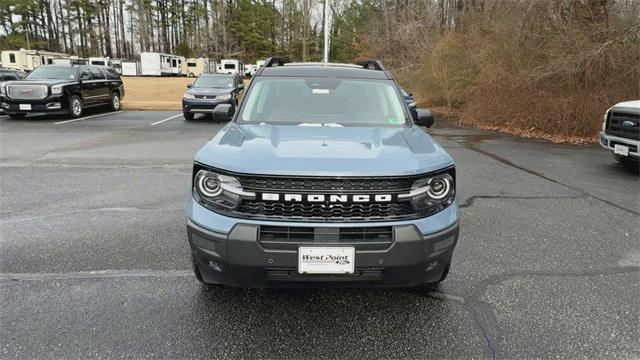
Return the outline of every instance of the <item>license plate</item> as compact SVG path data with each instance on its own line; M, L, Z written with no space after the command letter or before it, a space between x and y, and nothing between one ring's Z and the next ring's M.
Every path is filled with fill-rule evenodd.
M19 104L19 110L31 110L32 108L31 109L31 104Z
M628 156L629 152L629 147L623 145L617 144L615 144L614 147L614 153L619 155Z
M301 274L352 274L354 271L355 251L355 247L300 247L298 250L298 272Z

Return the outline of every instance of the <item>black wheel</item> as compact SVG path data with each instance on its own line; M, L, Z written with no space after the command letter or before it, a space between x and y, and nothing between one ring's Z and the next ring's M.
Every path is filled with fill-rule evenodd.
M111 110L114 111L119 111L121 108L121 104L120 97L119 93L115 92L113 92L111 97L110 106Z
M72 95L69 101L69 113L71 117L76 118L80 117L82 115L83 109L82 101L79 96L75 95Z
M194 115L193 113L183 112L183 117L184 115L185 120L192 120L194 119Z
M13 119L23 119L27 116L26 115L25 113L18 113L14 114L8 114L9 117Z

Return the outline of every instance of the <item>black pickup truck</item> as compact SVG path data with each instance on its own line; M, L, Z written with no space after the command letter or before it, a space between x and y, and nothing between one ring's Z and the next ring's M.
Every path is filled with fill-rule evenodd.
M121 106L121 101L124 96L124 87L119 75L113 69L106 67L79 65L45 65L37 68L28 74L24 80L4 82L0 84L0 99L3 112L13 118L23 118L30 113L67 114L75 118L82 116L84 108L107 105L114 111L118 111Z

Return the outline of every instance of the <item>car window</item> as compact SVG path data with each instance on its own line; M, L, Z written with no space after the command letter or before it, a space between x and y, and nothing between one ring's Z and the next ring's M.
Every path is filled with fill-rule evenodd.
M303 125L324 124L336 124L344 126L403 126L409 117L405 111L401 97L393 81L383 80L326 78L304 78L264 77L257 79L247 95L246 103L239 117L241 122Z
M193 88L222 88L229 89L234 87L234 78L231 76L226 76L223 75L219 76L200 76L194 83Z
M98 68L91 68L89 69L92 75L93 79L97 80L101 80L105 79L105 76L102 71Z
M70 80L76 80L77 68L68 66L40 66L32 71L27 75L25 79L30 80L43 80L47 79Z

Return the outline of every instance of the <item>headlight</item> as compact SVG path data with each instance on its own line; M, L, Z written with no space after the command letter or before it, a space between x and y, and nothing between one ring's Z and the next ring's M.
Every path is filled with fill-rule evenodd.
M231 176L219 174L205 169L200 169L196 164L196 174L193 181L193 195L195 200L202 205L213 210L218 210L222 211L235 209L240 203L243 198L251 199L255 199L255 193L247 192L243 191L240 182L235 178Z
M222 94L224 95L220 95L216 96L216 99L219 100L227 100L231 99L231 94Z
M195 96L192 94L186 93L183 95L183 99L195 99Z
M455 197L455 184L453 176L453 169L447 172L415 181L409 193L397 195L399 200L403 200L410 201L412 205L417 212L426 216L438 212L451 204Z
M58 95L62 93L62 89L63 89L62 85L53 85L51 88L51 94L54 95Z
M606 125L608 116L610 109L608 109L605 113L603 119L602 127L602 131L605 131L606 129Z

